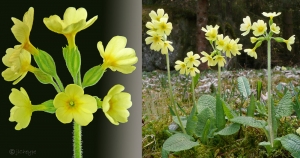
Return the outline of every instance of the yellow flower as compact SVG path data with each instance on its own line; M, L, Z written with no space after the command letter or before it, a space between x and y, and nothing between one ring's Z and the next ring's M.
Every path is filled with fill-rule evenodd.
M152 10L149 14L149 16L150 16L152 21L160 21L162 17L163 18L168 19L168 14L164 14L164 10L163 9L158 9L156 14L156 12Z
M247 18L243 18L243 21L244 23L240 25L240 31L245 31L245 32L241 34L244 36L245 36L250 32L251 28L251 21L249 16L245 17Z
M270 30L276 34L279 34L280 32L280 28L278 25L277 27L275 23L274 23L270 26Z
M93 115L97 110L97 103L95 98L89 95L85 94L84 93L83 89L79 86L74 84L69 84L65 89L65 91L63 92L58 93L55 97L53 101L54 106L56 109L56 116L59 121L63 123L70 123L74 118L74 121L78 124L82 126L85 126L89 124L93 119Z
M191 51L187 53L187 57L185 57L184 61L188 67L193 67L194 64L196 67L199 66L200 62L198 59L200 59L200 58L199 54L195 54L194 56L192 51Z
M170 50L172 53L174 49L171 44L173 43L169 41L164 41L163 44L161 51L162 54L168 54L168 50Z
M200 73L200 71L195 67L189 67L186 72L187 76L189 74L193 77L197 74L195 73Z
M232 54L235 56L235 54L239 55L242 54L238 51L242 50L242 46L244 46L242 44L238 44L239 40L239 39L238 37L235 41L235 44L232 50Z
M20 21L20 20L13 17L12 16L12 20L14 24L11 30L18 42L22 43L21 44L19 47L19 52L21 49L25 49L29 52L33 54L33 55L38 53L38 51L30 42L29 38L33 23L34 15L34 8L32 7L30 7L28 11L24 14L23 19L23 21Z
M227 57L231 58L231 53L233 50L236 44L234 40L231 40L225 43L225 48L224 46L223 50L225 53ZM234 53L233 55L235 55Z
M201 30L207 33L205 35L207 40L214 41L217 39L218 30L219 26L217 25L214 27L213 28L211 25L207 26L206 25L206 30L203 26Z
M149 34L147 33L151 32L156 32L157 29L155 28L152 22L148 22L147 21L146 26L149 30L145 33Z
M255 36L259 36L263 34L267 29L266 24L263 20L258 20L258 21L253 23L252 28L254 30L253 33Z
M219 67L224 67L224 65L226 62L226 61L223 56L219 55L218 55L214 56L213 60L214 58L216 65L217 63Z
M254 49L245 49L244 52L247 52L248 55L255 58L256 60L257 58L257 53L255 52L256 48L252 48Z
M175 62L176 66L175 64L175 69L176 71L180 70L179 74L180 73L181 74L185 74L187 70L187 66L186 63L179 60L178 60Z
M119 121L120 123L124 123L128 122L128 118L130 114L128 110L126 110L132 106L131 97L130 93L122 92L124 90L124 86L118 84L118 85L113 86L109 91L108 93L104 98L102 104L102 108L105 115L111 123L115 125L119 125Z
M296 131L297 134L300 135L300 126Z
M158 51L162 48L163 44L162 37L155 32L149 32L148 34L152 37L148 37L145 39L146 43L147 44L151 44L150 49L153 50Z
M167 24L167 19L165 18L161 18L160 21L153 21L153 23L154 27L158 30L156 30L157 34L162 35L165 33L167 36L170 35L172 28L172 23L168 22Z
M13 84L14 85L21 81L26 75L28 71L33 71L33 66L29 63L31 63L31 55L30 53L23 49L19 50L19 45L18 45L14 47L16 48L9 48L6 50L6 54L7 55L3 56L2 61L8 68L2 72L2 77L7 81L14 81Z
M206 52L202 51L201 53L204 57L201 58L202 63L205 63L207 61L208 62L208 66L215 66L216 64L214 60L210 54L209 56Z
M31 118L33 110L29 97L26 91L21 86L20 91L14 88L12 90L11 94L9 95L9 99L12 104L15 105L10 111L10 116L9 121L12 122L17 122L17 124L15 127L16 130L22 130L20 129L25 128L29 125Z
M294 36L296 35L292 35L288 40L284 40L284 41L286 44L289 51L291 51L292 47L291 49L291 44L294 44L295 38Z
M258 39L259 38L253 37L250 38L251 42L251 43L255 43Z
M223 34L219 35L217 35L217 38L216 43L217 47L216 48L220 50L223 50L224 48L226 43L230 41L230 39L227 35L223 40Z
M105 51L102 42L98 42L97 47L103 60L103 65L104 69L109 68L113 71L118 71L122 73L127 74L132 73L136 68L136 67L132 65L137 63L138 59L135 54L135 50L131 48L125 48L127 42L127 38L122 36L116 36L111 39L107 45Z
M72 48L77 45L75 45L75 35L82 30L86 29L90 26L97 20L98 16L94 16L93 18L88 21L86 21L87 17L87 13L86 9L82 8L77 9L77 11L74 7L70 7L66 9L66 10L63 17L63 21L58 15L53 15L48 18L44 18L43 21L47 28L52 31L59 34L62 34L67 38L70 48Z
M278 16L282 13L281 12L275 13L277 12L269 13L263 12L262 14L267 17L271 17L270 18L272 21L273 17Z

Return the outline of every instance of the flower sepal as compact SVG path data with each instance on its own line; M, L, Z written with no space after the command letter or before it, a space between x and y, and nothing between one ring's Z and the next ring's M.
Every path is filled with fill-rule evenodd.
M273 38L276 42L284 42L284 39L280 37L277 37Z
M42 50L39 50L39 53L34 55L34 59L40 69L44 72L52 76L57 76L56 72L56 68L55 63L52 57L46 52Z
M50 84L54 82L53 79L53 77L51 75L47 74L39 69L37 68L36 67L33 71L34 75L36 76L37 80L43 84Z
M76 81L78 73L80 70L81 62L81 58L80 53L77 47L74 47L72 48L68 46L67 45L64 49L63 47L63 55L68 69L71 75L72 76L74 81Z
M95 85L100 80L103 75L105 71L105 68L102 67L104 66L98 65L96 66L95 66L88 70L85 74L83 78L82 86L83 88Z
M53 114L56 112L56 109L53 104L53 100L52 99L47 101L46 101L39 105L33 106L33 111L43 111L48 113Z
M102 107L102 103L101 99L96 96L93 97L96 99L98 109L101 109Z

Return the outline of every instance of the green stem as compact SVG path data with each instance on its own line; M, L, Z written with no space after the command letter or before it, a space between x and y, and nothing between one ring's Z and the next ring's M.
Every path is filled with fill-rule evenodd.
M175 114L177 117L181 128L185 135L186 133L187 135L185 128L184 128L180 118L177 111L176 104L173 97L171 82L170 77L170 69L169 58L169 54L166 54L167 69L168 73L169 89L170 96L173 107L173 111L174 109Z
M73 138L74 140L73 139L74 147L74 158L82 158L82 153L81 138L81 126L74 121L74 130L73 134L74 134Z
M221 68L222 67L218 66L218 93L221 97L221 76L220 78L221 74Z
M54 80L51 84L53 85L55 89L58 93L61 92L60 88L58 86L56 82L55 84Z
M270 141L272 148L273 146L274 135L273 130L272 118L271 101L271 42L269 38L267 42L268 64L268 98L267 102L268 110L268 122L270 137Z
M77 86L78 84L81 88L82 87L81 78L81 74L80 69L77 75Z
M57 75L57 73L54 77L54 78L58 84L61 91L64 91L64 88L62 83L60 79Z
M194 88L195 86L194 80L192 76L192 87L193 101L195 107L196 105L195 92Z

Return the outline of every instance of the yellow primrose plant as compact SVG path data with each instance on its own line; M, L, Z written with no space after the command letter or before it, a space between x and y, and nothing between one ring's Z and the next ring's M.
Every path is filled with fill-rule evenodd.
M275 107L274 101L271 90L271 78L272 80L271 71L271 40L275 40L277 42L281 42L286 44L288 50L291 51L292 47L291 46L295 41L295 35L293 35L288 39L284 39L273 35L280 35L280 27L274 23L273 18L282 14L280 12L276 13L277 12L269 13L263 12L262 15L269 18L268 24L260 19L256 22L251 23L251 20L249 16L243 18L243 22L240 26L240 31L243 31L242 36L246 36L252 29L254 37L250 37L251 43L255 43L255 46L251 49L244 49L244 52L250 56L256 59L258 58L256 51L257 48L260 47L263 41L267 41L267 100L267 112L260 112L267 116L267 121L255 119L253 116L253 113L255 109L255 105L258 107L257 110L262 109L261 107L265 108L263 103L259 101L259 97L257 101L251 98L253 108L252 117L242 116L230 120L233 122L262 129L264 132L269 142L262 142L258 144L264 146L269 154L276 149L280 147L280 144L288 150L295 157L299 157L300 153L294 149L300 148L300 145L296 142L300 142L300 137L294 134L290 134L281 137L277 137L277 132L279 125L279 121L281 118L291 116L293 107L292 102L292 96L288 89L282 98ZM261 92L259 90L256 95L260 96ZM260 86L261 90L261 83Z
M74 158L82 158L82 153L81 126L87 126L93 119L93 115L98 109L102 109L105 115L110 122L115 125L128 122L128 118L130 114L128 110L132 105L130 93L124 92L125 86L118 84L113 86L102 100L96 96L84 93L85 88L97 84L107 69L120 72L124 74L130 74L137 68L133 65L139 61L133 48L126 48L127 38L122 36L114 36L108 43L105 48L100 40L97 44L97 49L104 62L91 68L81 77L81 55L75 41L77 33L91 26L97 20L98 16L95 16L87 21L87 11L83 8L77 8L71 7L67 8L62 19L57 15L52 15L43 19L44 23L48 29L56 33L64 35L67 39L68 45L62 49L62 55L65 61L67 68L73 79L73 83L64 85L57 74L57 71L54 60L49 53L35 47L30 41L30 33L32 28L34 16L34 8L30 7L21 20L13 17L12 20L14 24L11 29L12 32L19 44L7 49L5 54L2 59L3 64L8 68L1 73L5 81L13 81L13 85L17 84L30 72L34 74L39 82L43 84L52 84L58 94L55 97L37 105L32 105L31 101L34 97L29 95L23 87L17 89L13 87L9 97L10 102L14 105L10 111L9 121L16 122L15 130L19 130L28 128L33 112L38 111L43 111L48 113L55 114L56 118L63 124L74 123L74 145ZM37 66L37 68L31 64L33 58Z

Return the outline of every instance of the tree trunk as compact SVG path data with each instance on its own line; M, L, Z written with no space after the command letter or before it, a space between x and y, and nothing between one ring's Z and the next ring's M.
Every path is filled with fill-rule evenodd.
M199 53L202 51L207 51L206 47L208 43L206 38L205 37L205 31L204 33L201 29L202 27L206 27L208 19L207 13L208 11L208 0L198 0L197 7L197 19L196 23L197 29L197 37L196 41L197 49L197 53ZM202 63L199 65L199 69L202 70L207 69L208 67L207 63ZM198 55L202 56L201 54ZM208 51L207 53L209 53Z

